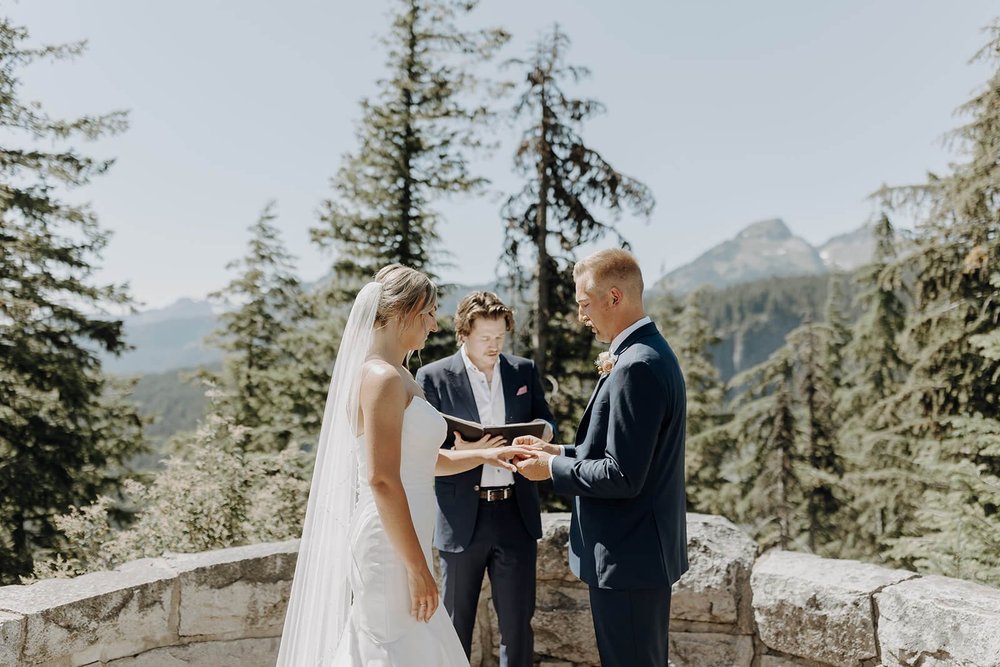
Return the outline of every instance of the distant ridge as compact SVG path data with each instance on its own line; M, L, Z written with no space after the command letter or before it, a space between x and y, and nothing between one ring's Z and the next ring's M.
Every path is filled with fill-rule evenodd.
M869 261L873 246L871 226L835 236L817 248L793 233L783 220L775 218L756 222L746 227L734 237L708 250L692 262L669 272L652 287L654 291L688 292L701 285L723 288L765 279L805 275L821 275L832 270L850 271ZM161 373L174 369L196 367L221 362L222 354L218 349L206 346L202 339L218 326L219 305L207 300L184 298L164 308L149 310L124 318L126 338L136 349L117 358L105 354L103 361L106 370L118 374ZM471 290L496 290L504 300L510 297L508 289L490 283L474 285L453 285L442 293L439 308L440 315L453 315L458 300ZM325 277L303 286L313 290ZM518 303L515 308L521 312L526 304ZM518 312L522 322L526 313Z
M871 256L873 244L870 226L865 226L857 230L836 236L817 248L801 237L795 236L783 220L776 218L756 222L743 229L733 238L716 245L691 262L666 274L655 285L655 289L685 293L704 285L719 288L757 281L765 278L823 274L833 270L850 271L866 263Z

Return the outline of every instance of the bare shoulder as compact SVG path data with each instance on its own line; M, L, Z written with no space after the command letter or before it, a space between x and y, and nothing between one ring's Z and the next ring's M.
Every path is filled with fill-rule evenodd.
M363 401L368 400L379 402L384 401L400 401L405 402L407 398L406 380L399 369L386 361L378 359L372 359L365 362L363 372L360 390Z

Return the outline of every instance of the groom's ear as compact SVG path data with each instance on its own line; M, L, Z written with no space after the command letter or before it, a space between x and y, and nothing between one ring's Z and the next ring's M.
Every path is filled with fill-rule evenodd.
M611 290L611 301L613 305L617 305L621 301L622 293L620 289L614 286Z

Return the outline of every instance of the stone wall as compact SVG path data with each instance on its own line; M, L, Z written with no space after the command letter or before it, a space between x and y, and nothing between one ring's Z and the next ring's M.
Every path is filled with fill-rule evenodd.
M688 520L690 571L677 585L672 599L670 649L674 667L825 667L886 665L913 667L1000 667L1000 590L963 581L790 552L771 552L757 559L755 543L722 517L690 514ZM152 667L190 665L249 667L273 665L296 555L296 541L134 561L114 571L0 589L0 665ZM547 667L588 667L599 664L585 587L568 572L565 558L569 521L568 514L544 516L544 536L539 546L537 611L534 618L537 661ZM477 628L472 667L496 666L498 636L487 583L481 603L480 619L491 619Z
M93 573L68 580L50 579L27 586L0 587L0 665L43 665L47 667L112 665L116 667L155 667L181 665L273 667L296 557L297 540L130 562L114 571Z

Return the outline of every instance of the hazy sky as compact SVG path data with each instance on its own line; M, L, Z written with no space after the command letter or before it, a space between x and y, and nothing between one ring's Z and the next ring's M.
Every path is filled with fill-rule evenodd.
M650 223L624 217L620 228L635 248L649 280L693 258L755 220L781 216L798 235L816 243L865 223L873 212L866 195L881 185L913 182L955 159L939 139L961 121L952 114L990 74L982 64L969 65L997 8L986 0L841 0L830 2L720 0L708 2L573 0L486 0L466 23L479 26L501 24L515 36L501 58L524 56L539 33L558 21L574 42L567 60L591 68L594 76L570 91L602 100L609 112L586 125L583 137L616 167L650 186L658 202ZM72 197L92 202L103 226L115 233L104 255L103 280L128 281L146 307L163 306L182 296L199 298L228 281L225 263L244 254L247 231L268 199L278 200L279 226L305 280L316 279L331 260L308 242L308 234L344 152L354 150L360 98L375 92L385 58L375 37L385 32L387 0L170 0L23 0L7 7L8 15L28 26L36 43L89 39L90 50L77 62L37 65L23 73L25 96L44 101L51 112L69 115L129 108L132 127L127 133L80 149L101 157L117 157L114 169ZM443 240L457 265L441 277L466 284L490 280L500 247L499 195L444 202ZM501 150L480 167L501 191L519 187L510 167L515 130L500 126Z

